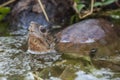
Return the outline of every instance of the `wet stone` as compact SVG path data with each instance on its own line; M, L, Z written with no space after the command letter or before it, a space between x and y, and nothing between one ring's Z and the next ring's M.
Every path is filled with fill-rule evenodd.
M2 43L0 40L0 45L1 47Z
M4 52L4 50L2 49L0 49L0 52Z

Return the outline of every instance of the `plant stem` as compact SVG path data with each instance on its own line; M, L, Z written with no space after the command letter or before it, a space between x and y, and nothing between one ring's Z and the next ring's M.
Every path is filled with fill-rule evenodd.
M45 10L42 4L41 0L38 0L40 6L42 10L47 21L49 22L49 19Z
M10 0L0 5L0 8L10 4L11 3L12 3L17 0Z

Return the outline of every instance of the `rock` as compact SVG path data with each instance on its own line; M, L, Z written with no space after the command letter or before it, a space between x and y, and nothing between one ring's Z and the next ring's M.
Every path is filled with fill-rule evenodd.
M0 47L2 44L0 40L0 42Z
M56 24L63 24L66 22L64 21L69 22L70 18L70 17L68 16L73 15L73 11L72 6L73 1L71 0L66 0L66 2L63 1L65 0L59 0L61 1L55 0L41 0L45 10L50 21L48 22L45 17L40 6L40 5L37 0L31 0L23 1L25 0L22 0L18 1L12 10L10 18L11 24L11 25L18 26L19 26L25 29L28 29L28 27L31 21L34 21L40 23L42 25L47 25L55 23ZM16 26L15 29L16 31ZM11 19L12 17L12 21Z
M4 50L2 49L0 49L0 52L4 52Z

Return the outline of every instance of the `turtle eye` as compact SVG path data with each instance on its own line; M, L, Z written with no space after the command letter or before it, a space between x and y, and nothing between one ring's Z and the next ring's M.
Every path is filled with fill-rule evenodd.
M40 31L43 33L47 32L46 31L46 28L42 27L41 27Z

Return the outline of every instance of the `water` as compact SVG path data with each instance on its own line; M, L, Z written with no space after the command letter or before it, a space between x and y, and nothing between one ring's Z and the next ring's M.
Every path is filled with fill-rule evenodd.
M28 52L27 51L27 42L28 38L27 31L26 29L20 29L17 31L10 32L10 35L12 36L4 36L0 37L0 80L120 80L120 73L118 72L113 72L112 70L104 68L100 69L96 69L95 66L93 70L89 70L91 69L90 64L85 61L85 63L82 59L81 61L77 59L77 60L65 58L60 58L60 57L60 55L56 53L57 54L51 54L41 55L31 54ZM61 61L57 64L56 63L58 59L59 62L59 58L60 60ZM58 66L56 68L55 65L56 65ZM117 60L119 60L118 58ZM65 62L66 64L64 64ZM66 62L67 60L67 63ZM86 71L87 70L89 71ZM45 77L46 76L48 77Z
M35 72L39 69L41 69L39 72L43 70L43 71L47 69L45 68L49 68L51 70L57 71L59 72L55 72L59 75L69 75L70 72L69 71L64 73L58 74L60 72L59 69L61 66L58 66L59 68L55 68L55 69L51 66L55 61L59 59L60 55L55 54L43 55L34 55L27 52L27 42L28 36L26 35L22 36L14 36L0 37L0 80L35 80L35 76L34 71ZM78 68L77 69L77 71L74 71L73 74L70 75L76 75L76 77L74 77L74 80L119 80L120 78L118 77L113 78L115 73L109 70L105 69L97 69L92 72L86 74L86 72L82 70L83 69L78 67L81 65L82 65L79 61L79 60L77 61L73 59L73 61L68 59L64 59L70 62L66 64L65 65L66 66L73 65L77 67L70 67L74 69ZM49 74L42 74L44 75L48 75L49 77L50 78L45 78L45 80L62 80L63 77L59 78L58 76L52 75L49 76ZM63 63L60 63L63 67L64 65ZM36 77L40 78L42 80L39 76ZM62 71L64 72L64 68ZM19 30L18 33L20 33ZM13 31L12 35L14 33ZM48 72L50 72L49 70ZM53 73L52 71L51 73ZM72 78L71 80L73 80Z
M23 79L28 80L34 80L33 77L33 73L31 72L38 70L36 69L41 69L46 68L46 67L51 65L53 61L54 62L57 58L60 58L55 54L45 56L47 55L37 55L37 57L36 56L36 55L29 54L27 51L27 37L26 35L24 36L14 36L0 37L0 77L1 75L0 80L25 80ZM29 78L25 77L28 76L28 73L30 77ZM43 61L37 60L37 58L40 59ZM53 57L51 56L54 56L54 59L52 59ZM53 60L50 60L51 59Z

